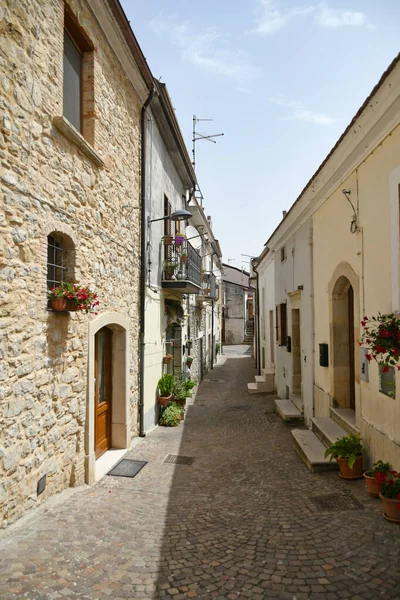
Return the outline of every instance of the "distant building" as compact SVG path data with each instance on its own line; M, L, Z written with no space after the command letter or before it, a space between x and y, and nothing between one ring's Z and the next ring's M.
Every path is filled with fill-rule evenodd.
M253 307L253 295L249 285L249 272L223 263L223 308L222 331L222 343L226 345L239 344L247 342L252 343L254 330L253 326L254 322Z

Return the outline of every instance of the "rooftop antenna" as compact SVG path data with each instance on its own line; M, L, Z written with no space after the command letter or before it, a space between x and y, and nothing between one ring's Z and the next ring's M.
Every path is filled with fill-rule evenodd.
M200 132L196 131L196 124L200 122L210 122L214 119L206 118L199 118L193 115L192 148L192 156L193 160L192 161L193 168L195 171L196 161L196 142L200 140L206 140L216 144L216 142L213 138L217 137L224 136L224 133L208 135L201 134ZM200 203L202 207L202 203L203 197L200 190Z

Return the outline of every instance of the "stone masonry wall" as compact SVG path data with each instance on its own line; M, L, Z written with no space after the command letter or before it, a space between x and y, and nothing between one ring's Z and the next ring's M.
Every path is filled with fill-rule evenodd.
M52 125L52 118L62 116L63 48L63 22L64 8L62 0L5 0L0 5L0 88L0 158L1 162L0 267L0 515L3 527L55 492L84 482L84 446L87 409L87 368L88 321L96 316L77 313L59 315L46 310L47 235L54 230L68 235L75 244L75 277L80 283L93 285L101 302L98 313L116 312L128 317L131 323L129 389L131 436L137 433L138 357L139 263L140 102L84 1L71 0L70 6L96 47L93 56L94 71L91 83L94 100L94 146L105 165L99 167ZM47 474L47 488L40 497L36 492L37 480Z

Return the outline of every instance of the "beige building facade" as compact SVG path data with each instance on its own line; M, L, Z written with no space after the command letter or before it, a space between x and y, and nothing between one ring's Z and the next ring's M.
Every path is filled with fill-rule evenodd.
M137 435L139 278L140 270L140 113L152 84L151 75L117 2L44 0L28 2L4 2L0 11L1 43L1 123L0 302L1 330L0 353L0 513L3 527L63 488L95 481L97 459L106 448L129 448L132 438ZM55 313L48 308L47 289L61 280L92 286L101 301L96 315L74 312Z

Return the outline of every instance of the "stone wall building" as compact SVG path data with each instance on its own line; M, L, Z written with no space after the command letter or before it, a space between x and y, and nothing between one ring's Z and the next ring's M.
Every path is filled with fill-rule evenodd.
M141 109L154 82L118 2L87 0L37 0L5 1L0 9L1 127L0 298L1 333L0 350L0 511L3 527L50 495L68 486L95 481L96 459L106 447L126 448L137 433L139 276ZM98 314L56 313L48 309L46 289L61 279L94 287L100 299ZM38 496L38 481L46 487Z
M249 273L243 270L227 264L223 264L223 306L222 343L227 345L240 344L244 342L246 334L249 330L252 324L253 317L252 308L252 302L248 303L252 295L249 284Z

